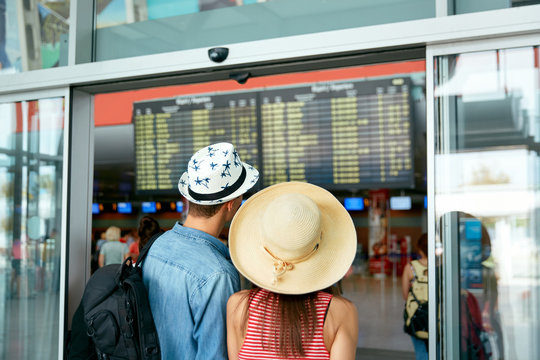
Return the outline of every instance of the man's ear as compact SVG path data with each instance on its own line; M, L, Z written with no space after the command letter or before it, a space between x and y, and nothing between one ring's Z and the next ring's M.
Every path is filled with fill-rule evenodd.
M236 199L237 198L230 200L224 204L229 212L233 210L234 208L234 203Z

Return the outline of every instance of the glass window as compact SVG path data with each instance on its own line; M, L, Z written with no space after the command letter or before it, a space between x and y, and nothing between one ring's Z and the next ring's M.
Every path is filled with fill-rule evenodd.
M491 353L495 359L531 359L540 357L538 341L540 318L539 256L540 242L540 153L540 79L538 65L538 47L520 48L475 52L436 58L436 73L435 95L438 117L436 135L437 143L435 161L435 197L436 215L440 222L438 243L442 261L441 298L446 301L442 330L454 333L459 340L453 344L454 357L463 359L476 358L473 353Z
M189 49L319 32L433 17L435 16L435 0L384 0L366 1L344 0L335 1L319 0L296 0L284 1L266 0L186 0L182 1L158 0L137 1L114 0L110 1L97 1L96 60L103 60Z
M48 0L34 1L12 1L0 0L0 74L48 68L67 65L69 21L69 0L53 1Z
M540 0L473 0L475 1L467 0L454 0L455 14L460 14L491 10L508 8L524 6L531 5L540 4Z
M30 359L39 354L39 359L58 359L58 347L60 308L60 281L62 178L64 107L64 98L53 98L33 101L0 104L0 116L3 125L0 135L0 255L0 306L0 331L3 335L0 341L0 359Z

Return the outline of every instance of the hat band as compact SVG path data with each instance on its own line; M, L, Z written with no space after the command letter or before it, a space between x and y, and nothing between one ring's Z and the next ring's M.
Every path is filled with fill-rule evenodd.
M272 257L274 261L273 266L274 267L273 272L273 276L272 285L275 285L279 279L285 272L293 269L295 264L299 263L307 259L313 255L317 251L319 247L319 243L318 242L311 251L305 255L299 258L285 261L276 256L265 246L263 246L264 250Z
M244 182L246 178L246 171L244 166L242 166L242 171L239 177L234 184L231 185L220 191L215 193L207 194L198 193L192 190L188 186L188 192L190 196L194 199L199 201L212 200L217 200L225 197L233 193L241 187Z

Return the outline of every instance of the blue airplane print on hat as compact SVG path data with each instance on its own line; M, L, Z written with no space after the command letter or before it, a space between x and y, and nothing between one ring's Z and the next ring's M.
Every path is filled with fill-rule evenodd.
M179 192L191 202L202 204L217 204L231 200L243 194L255 185L259 178L259 173L253 166L242 162L239 153L231 143L216 143L201 149L194 154L188 163L187 169L182 175L178 183Z

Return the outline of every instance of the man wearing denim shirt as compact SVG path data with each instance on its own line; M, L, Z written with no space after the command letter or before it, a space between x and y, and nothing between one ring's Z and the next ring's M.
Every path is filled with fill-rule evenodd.
M163 359L227 359L226 332L226 304L229 296L240 290L239 275L231 262L228 249L218 238L225 224L232 219L241 204L243 194L255 185L259 177L257 169L241 161L233 145L228 143L217 143L204 148L195 153L189 161L187 170L181 177L178 185L180 193L189 200L189 211L183 226L178 223L154 242L144 263L143 279L148 291L150 304L157 330Z

